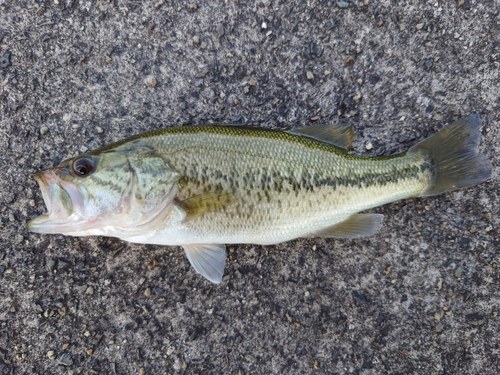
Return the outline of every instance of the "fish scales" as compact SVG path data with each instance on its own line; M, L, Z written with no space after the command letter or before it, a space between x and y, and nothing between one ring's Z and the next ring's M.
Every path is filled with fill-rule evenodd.
M312 234L327 223L331 225L344 219L354 211L363 210L404 197L417 195L427 187L432 176L429 169L425 168L426 160L420 156L405 158L403 154L394 157L381 159L351 155L335 146L307 138L276 131L247 128L214 126L190 128L187 132L179 132L180 128L168 129L139 138L134 146L151 147L165 158L170 166L181 174L178 199L182 201L196 195L209 192L232 193L238 197L234 203L216 212L211 212L186 222L186 236L188 231L193 235L192 242L209 242L217 237L227 242L270 244ZM273 232L264 233L273 222Z
M113 236L132 242L182 246L189 261L196 271L215 283L221 283L224 269L226 243L273 244L300 237L357 238L373 235L380 227L384 215L360 212L395 200L416 196L428 196L475 185L489 178L492 167L488 159L476 150L479 143L481 122L478 115L471 115L452 124L401 154L381 157L366 157L349 154L346 150L353 141L353 130L346 125L318 126L282 131L249 127L223 126L194 126L157 130L135 136L63 162L52 169L35 174L48 212L28 221L28 230L40 233L61 233L74 236L89 235Z

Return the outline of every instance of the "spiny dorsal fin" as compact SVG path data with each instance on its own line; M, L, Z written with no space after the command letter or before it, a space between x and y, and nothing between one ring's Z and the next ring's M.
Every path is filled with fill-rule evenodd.
M288 131L288 133L304 136L334 145L347 150L351 148L354 137L353 129L351 125L343 124L336 124L332 125L320 125L302 128L294 128Z
M202 275L210 281L217 284L221 283L224 271L226 254L225 245L221 244L190 244L183 246L187 257L191 265L192 265L196 272Z
M311 235L312 237L335 238L359 238L371 236L380 229L384 215L380 214L354 214L346 220L331 227L326 228L318 232Z
M177 203L186 213L185 221L189 220L195 217L214 212L224 209L236 200L236 196L232 193L223 193L209 192L193 196Z

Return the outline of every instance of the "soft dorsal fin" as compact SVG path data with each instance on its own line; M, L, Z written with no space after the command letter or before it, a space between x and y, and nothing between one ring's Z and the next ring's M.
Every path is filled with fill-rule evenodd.
M176 203L179 206L186 212L186 216L185 221L189 220L195 217L221 210L233 203L237 197L232 193L223 193L209 192L196 195Z
M190 244L183 246L187 257L191 265L192 265L196 272L202 275L210 281L217 284L221 283L224 271L226 254L225 245L221 244Z
M380 214L354 214L344 221L334 225L334 226L326 228L318 232L311 234L311 237L336 238L351 238L351 239L371 236L380 229L384 215Z
M347 150L351 148L354 137L354 132L351 125L344 124L327 125L320 125L302 128L294 128L288 131L288 133L304 136L334 145Z

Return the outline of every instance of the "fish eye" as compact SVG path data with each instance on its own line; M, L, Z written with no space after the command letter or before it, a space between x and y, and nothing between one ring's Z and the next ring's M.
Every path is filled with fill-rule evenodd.
M94 160L90 157L80 157L73 162L72 167L72 173L74 176L81 177L85 177L89 175L95 168L95 164Z

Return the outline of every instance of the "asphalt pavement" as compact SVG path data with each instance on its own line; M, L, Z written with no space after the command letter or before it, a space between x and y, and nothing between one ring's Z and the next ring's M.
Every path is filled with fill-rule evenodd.
M232 0L182 1L0 0L0 242L0 375L25 374L500 374L500 220L499 216L500 104L500 4L496 1L334 1L318 0L244 1ZM484 124L480 149L493 162L492 178L478 186L433 197L409 199L370 210L385 215L383 228L374 236L360 240L302 239L273 246L230 245L223 283L214 286L192 270L181 248L131 244L110 238L30 234L25 222L46 210L33 174L62 160L143 131L190 124L233 123L284 129L299 126L345 122L353 125L356 137L353 152L374 157L403 151L450 123L471 113L479 113Z

